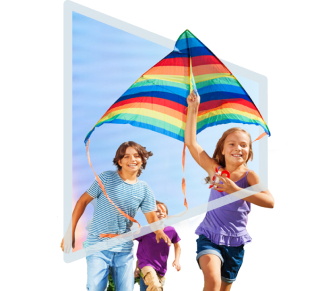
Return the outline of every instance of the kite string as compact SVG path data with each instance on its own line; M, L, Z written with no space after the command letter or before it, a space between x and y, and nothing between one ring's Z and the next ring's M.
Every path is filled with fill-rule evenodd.
M129 220L138 224L138 227L140 227L140 223L132 217L127 214L117 206L115 204L108 195L105 189L105 187L93 167L90 156L89 147L90 139L88 139L86 145L86 150L88 162L94 174L95 178L99 185L103 193L108 200L118 211L121 214ZM120 235L118 234L100 234L100 237L110 237L110 238Z

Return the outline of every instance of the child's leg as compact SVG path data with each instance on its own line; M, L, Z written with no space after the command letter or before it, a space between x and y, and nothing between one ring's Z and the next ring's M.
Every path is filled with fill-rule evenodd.
M222 281L222 283L220 291L230 291L232 286L232 283L229 283Z
M134 287L133 264L133 254L130 252L116 252L114 256L112 266L113 264L113 277L116 291L132 291Z
M162 285L155 270L151 267L150 266L146 266L142 268L141 271L143 277L144 283L149 287L145 290L148 291L162 291L163 289Z
M221 277L221 260L217 255L211 254L205 254L200 257L198 261L201 268L203 272L204 278L204 287L203 291L220 291L221 285L222 284Z
M145 284L143 278L140 278L139 284L140 286L140 291L146 291L146 290L148 286L146 285Z
M106 251L102 251L104 252L98 252L93 254L86 257L87 261L87 290L92 291L104 291L106 288L108 280L108 269L111 262L110 252Z

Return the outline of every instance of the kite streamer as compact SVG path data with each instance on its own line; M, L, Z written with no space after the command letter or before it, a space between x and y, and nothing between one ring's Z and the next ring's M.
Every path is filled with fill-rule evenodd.
M87 135L85 139L85 144L95 129L105 123L128 124L161 133L184 142L184 133L187 110L186 98L193 89L200 95L201 101L199 108L197 123L197 134L208 127L220 124L233 123L254 124L262 127L265 135L271 135L268 127L257 108L245 90L224 64L199 40L187 29L178 39L173 51L142 75L106 112Z

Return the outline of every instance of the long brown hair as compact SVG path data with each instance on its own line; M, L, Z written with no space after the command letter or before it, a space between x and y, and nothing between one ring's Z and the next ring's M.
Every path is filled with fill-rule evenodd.
M135 149L141 158L142 160L142 166L139 170L137 174L137 177L141 176L142 170L146 168L147 160L147 159L154 154L151 151L147 151L146 148L137 143L132 141L128 141L121 144L118 149L117 148L116 154L113 160L113 164L116 165L118 170L121 170L121 165L120 167L119 162L124 156L128 147L131 147Z

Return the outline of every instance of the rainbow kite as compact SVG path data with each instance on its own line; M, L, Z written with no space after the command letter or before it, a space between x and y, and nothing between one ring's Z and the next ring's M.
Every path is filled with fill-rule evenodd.
M219 124L234 123L252 124L262 126L264 134L271 135L268 127L254 103L238 81L221 61L200 41L187 29L177 40L174 50L140 77L107 111L86 136L85 144L95 129L105 123L130 124L134 126L149 129L161 133L184 142L184 133L187 111L187 105L186 98L192 90L196 90L200 96L201 102L199 109L197 124L197 133L208 127Z

